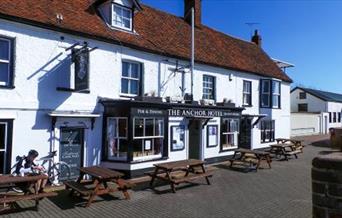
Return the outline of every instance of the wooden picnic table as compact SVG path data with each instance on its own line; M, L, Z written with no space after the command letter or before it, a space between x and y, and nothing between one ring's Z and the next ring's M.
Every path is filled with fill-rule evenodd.
M91 203L92 203L96 196L107 194L118 191L122 192L127 200L131 198L127 190L129 189L131 185L123 179L121 178L124 174L116 171L101 167L97 166L93 166L91 167L84 167L80 168L80 175L77 181L69 181L65 182L65 186L71 190L70 195L72 195L77 192L84 196L89 196L88 203L87 201L86 207L89 207ZM117 184L117 188L110 188L107 183L109 182L113 182ZM82 181L85 175L91 176L92 180L90 181Z
M284 156L285 160L289 161L288 160L288 156L294 155L297 160L297 154L301 153L301 151L296 149L295 145L287 143L278 143L280 144L276 144L270 145L271 149L271 153L275 153L277 157L278 156Z
M14 194L7 191L5 193L1 193L0 196L0 202L3 206L3 210L7 210L7 204L22 200L35 200L35 206L38 211L39 200L45 197L50 197L55 196L58 194L54 192L48 192L39 193L38 181L44 179L45 179L49 178L45 175L20 176L6 175L0 175L0 185L3 187L8 187L8 190L13 187L20 187L24 186L28 188L24 190L22 194ZM32 192L28 189L31 187L33 188L33 192Z
M171 185L171 189L175 194L176 190L175 185L182 183L187 183L199 178L205 178L208 185L210 185L209 177L212 177L212 173L206 172L204 165L204 161L195 159L187 159L189 160L184 160L172 162L163 163L159 164L154 164L155 168L154 172L146 173L151 176L150 187L154 188L153 187L154 180L157 178L167 182ZM179 172L184 172L180 175L176 176L174 175L179 173Z
M262 161L265 161L268 165L270 169L271 167L271 160L270 153L268 152L263 151L246 149L242 148L240 148L234 150L234 154L232 158L231 160L230 158L230 166L232 167L236 162L241 163L245 163L249 164L249 168L252 168L255 164L255 170L258 170Z
M301 151L301 153L303 152L304 144L303 145L303 140L290 139L286 138L279 138L275 139L277 143L277 144L281 144L292 143L295 147L296 149Z

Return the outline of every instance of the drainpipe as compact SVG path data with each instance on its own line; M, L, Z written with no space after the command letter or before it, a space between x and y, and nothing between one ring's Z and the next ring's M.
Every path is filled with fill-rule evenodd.
M195 10L194 12L194 7L192 7L191 12L191 27L192 31L191 46L191 94L193 98L193 80L194 66L195 44L194 45L195 41L194 43L195 37L194 39L195 30L194 32L195 26L195 20L194 16Z

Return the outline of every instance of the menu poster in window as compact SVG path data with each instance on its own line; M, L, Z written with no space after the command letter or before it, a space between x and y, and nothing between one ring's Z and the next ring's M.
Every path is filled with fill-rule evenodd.
M218 126L216 125L208 125L207 138L208 136L208 142L207 142L209 147L213 147L218 145Z
M185 146L185 141L184 143L185 137L185 127L183 126L172 126L171 129L171 135L172 133L171 142L171 150L174 151L183 150Z
M152 146L151 148L151 140L145 140L144 149L147 150L151 150Z

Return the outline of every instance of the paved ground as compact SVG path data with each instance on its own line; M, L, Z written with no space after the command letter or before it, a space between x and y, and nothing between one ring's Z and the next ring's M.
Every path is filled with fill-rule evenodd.
M100 199L89 208L85 208L76 204L85 202L74 198L69 198L64 190L57 198L44 199L41 203L39 212L28 210L13 214L5 215L11 217L96 217L169 217L232 217L237 218L264 217L279 217L298 218L312 217L311 212L311 186L310 171L312 158L319 152L328 148L313 146L306 146L303 154L299 155L299 159L292 159L288 162L284 161L272 161L272 169L263 169L256 172L244 173L230 170L224 165L218 165L220 169L215 171L211 186L205 185L204 180L202 185L195 185L190 187L187 185L181 187L176 194L168 192L162 194L158 194L148 189L140 191L132 191L132 200L127 201L123 199L119 192L112 197L107 197L104 199ZM20 202L19 207L28 207L33 206L33 202ZM327 139L320 136L311 141L317 141ZM168 190L170 186L162 186L159 190Z

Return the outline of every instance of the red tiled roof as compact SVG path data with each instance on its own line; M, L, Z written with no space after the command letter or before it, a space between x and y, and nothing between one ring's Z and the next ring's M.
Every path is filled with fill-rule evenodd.
M143 10L135 14L134 21L134 28L137 34L130 33L109 29L93 7L93 0L0 0L0 18L26 23L56 30L98 39L150 52L182 59L189 59L191 55L191 26L181 18L152 8L142 4ZM293 82L271 59L263 50L253 43L241 40L222 33L203 25L195 30L195 56L196 62L235 70L244 71L264 76L277 78L289 82ZM58 23L56 17L56 13L63 14L63 21Z

